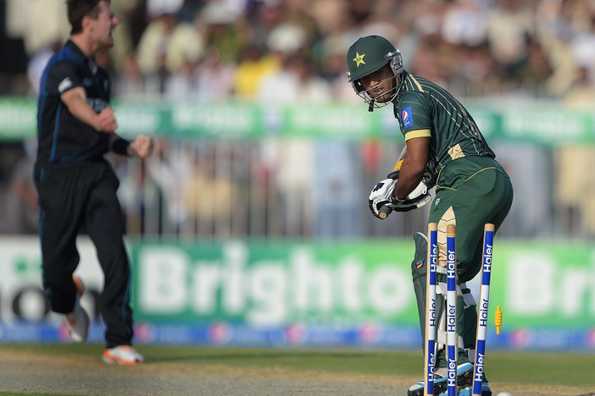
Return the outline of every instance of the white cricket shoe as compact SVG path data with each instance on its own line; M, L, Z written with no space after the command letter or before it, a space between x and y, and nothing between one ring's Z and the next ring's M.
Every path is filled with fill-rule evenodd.
M143 362L144 360L143 356L130 346L124 345L106 349L103 353L102 358L103 362L107 364L130 365L135 365Z
M85 290L85 286L80 277L73 275L73 280L77 289L77 297L75 303L73 312L65 315L64 324L72 341L77 342L86 342L88 337L90 322L89 316L85 309L80 304L80 298L83 294Z

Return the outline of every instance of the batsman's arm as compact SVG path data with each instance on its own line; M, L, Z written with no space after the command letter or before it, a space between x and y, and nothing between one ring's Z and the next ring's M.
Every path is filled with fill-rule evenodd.
M401 168L404 161L404 158L406 154L407 148L406 144L402 150L399 156L399 159L394 163L392 171L387 175L388 178L397 179L399 178L399 173Z
M399 177L394 192L395 198L399 200L405 200L409 193L413 191L422 179L423 175L429 157L430 137L416 137L406 141L406 151L399 172Z

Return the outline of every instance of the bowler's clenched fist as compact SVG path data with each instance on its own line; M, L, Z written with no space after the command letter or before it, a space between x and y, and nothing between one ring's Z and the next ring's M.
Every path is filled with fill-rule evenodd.
M143 135L139 135L132 141L129 147L129 153L141 159L147 158L152 152L153 145L153 141L151 137Z

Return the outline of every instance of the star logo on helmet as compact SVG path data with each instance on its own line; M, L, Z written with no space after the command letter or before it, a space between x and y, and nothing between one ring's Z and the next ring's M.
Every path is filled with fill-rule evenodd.
M360 52L356 52L355 58L353 58L354 63L355 61L356 67L358 67L363 64L365 64L364 58L366 54L365 53L361 54L358 53Z

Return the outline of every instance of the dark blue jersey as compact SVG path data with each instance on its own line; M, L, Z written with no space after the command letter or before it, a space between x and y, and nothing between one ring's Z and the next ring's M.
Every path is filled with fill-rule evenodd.
M37 115L38 131L38 150L37 161L41 164L74 164L87 161L100 160L109 149L110 135L96 131L93 127L79 120L71 114L61 99L62 94L76 87L81 87L85 90L88 104L98 113L109 104L110 96L110 83L108 73L96 64L92 58L86 56L73 41L68 41L49 61L44 70L40 84Z

